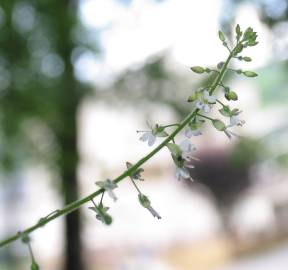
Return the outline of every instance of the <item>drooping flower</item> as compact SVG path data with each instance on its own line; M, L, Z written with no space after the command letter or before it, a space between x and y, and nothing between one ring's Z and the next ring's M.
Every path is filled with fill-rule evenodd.
M153 216L154 217L158 218L156 219L161 219L161 217L158 213L151 205L151 203L148 197L145 195L141 193L138 196L139 201L141 205L149 211Z
M117 198L114 192L113 193L113 189L117 188L118 187L116 183L115 183L109 179L105 180L107 181L100 181L96 182L96 186L97 184L101 189L102 187L115 202L117 199Z
M192 179L190 175L189 171L186 167L182 166L184 167L178 167L177 165L176 169L176 173L175 171L176 178L179 180L184 179Z
M140 140L144 142L146 141L148 142L148 146L152 146L155 142L157 137L167 137L168 135L169 134L165 131L165 127L161 126L157 124L153 127L152 128L150 124L148 124L151 130L147 131L137 131L140 132L144 132L144 133L140 138Z
M210 95L208 91L208 90L205 89L199 97L197 102L196 103L196 107L201 110L202 110L206 113L209 113L211 111L212 105L216 103L216 97L214 95Z
M96 213L96 219L100 220L102 222L107 225L109 225L111 224L113 220L112 218L107 212L109 209L109 207L105 207L101 202L98 206L94 205L93 207L89 207L89 209Z
M144 169L142 168L138 168L129 175L132 179L133 180L137 180L144 181L144 178L142 178L141 173L145 172L144 171ZM126 166L128 170L131 166L133 166L133 164L129 162L126 162Z
M230 118L230 125L229 123L228 127L238 126L242 126L246 123L244 122L246 121L239 119L238 115L232 115Z
M152 146L155 142L156 141L156 137L153 133L152 131L148 131L144 133L140 138L140 140L144 142L146 141L148 142L148 146Z
M185 131L185 135L187 138L191 138L193 136L197 136L202 135L201 125L202 126L204 122L203 120L197 120L199 119L195 117L188 125L187 129Z
M194 165L191 164L191 160L194 159L191 152L195 151L195 146L188 141L190 140L186 140L180 144L182 145L180 146L176 144L168 143L167 146L170 151L173 160L176 166L176 177L178 180L183 179L192 179L189 172L188 168L194 168Z
M203 134L201 130L202 129L196 129L194 130L189 127L185 130L185 135L187 138L191 138L193 136L198 136Z
M192 152L196 150L196 146L195 145L191 143L189 139L186 139L182 141L179 145L180 148L182 152L182 154L181 152L182 158L186 159L187 156L190 156Z

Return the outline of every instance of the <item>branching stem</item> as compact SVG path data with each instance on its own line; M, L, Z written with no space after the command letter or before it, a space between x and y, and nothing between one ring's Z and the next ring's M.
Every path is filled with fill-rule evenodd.
M187 115L177 126L173 132L167 137L156 147L149 153L132 166L130 167L112 181L116 184L124 179L129 176L149 160L172 140L198 113L200 109L195 109ZM67 205L61 209L41 220L34 225L22 231L22 233L27 234L27 235L45 225L58 217L66 215L78 209L83 205L88 202L94 200L92 199L106 191L102 188L98 190L85 197L75 201ZM229 55L217 76L211 86L209 91L210 95L214 92L224 76L227 69L229 63L234 53L234 48ZM9 237L0 242L0 247L5 246L15 241L22 237L17 233Z

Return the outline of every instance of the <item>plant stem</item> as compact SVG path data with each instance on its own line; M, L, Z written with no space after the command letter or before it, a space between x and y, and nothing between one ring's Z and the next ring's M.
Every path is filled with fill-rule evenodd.
M145 163L163 148L169 141L173 140L176 135L198 114L199 110L198 108L191 112L182 120L171 134L149 153L132 166L126 170L116 178L112 182L117 183L121 181L125 178L129 176L142 165ZM63 208L61 210L57 210L54 214L48 215L45 219L41 219L34 225L22 231L25 234L29 234L34 231L45 225L58 217L66 215L76 210L86 203L90 201L95 197L106 191L102 188L98 190L85 197L75 201L67 205ZM212 94L221 81L227 69L228 64L233 56L234 48L229 55L217 76L211 86L209 93ZM21 237L22 236L17 233L9 237L0 242L0 247L5 246Z
M142 194L139 188L133 179L133 178L130 177L130 179L135 188L138 192L140 194Z
M214 119L204 115L197 113L198 116L205 118L211 121L214 121Z
M219 99L215 100L224 107L225 107L225 103L224 105Z

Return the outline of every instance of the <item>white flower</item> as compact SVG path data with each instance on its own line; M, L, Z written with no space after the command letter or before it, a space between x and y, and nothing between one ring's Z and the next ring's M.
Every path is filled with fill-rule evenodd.
M149 211L153 216L154 217L159 218L157 219L161 219L161 217L151 205L151 203L148 197L145 195L141 193L138 196L139 201L141 205Z
M209 104L205 103L201 101L197 101L196 106L198 109L202 110L206 113L209 113L211 111L211 107L213 107Z
M187 138L191 138L193 136L197 136L202 135L202 132L199 128L194 130L189 127L189 129L188 127L185 131L185 135Z
M238 126L242 126L246 123L245 122L244 120L240 120L238 116L239 115L234 115L230 117L230 125L229 123L228 127L232 127L237 125Z
M113 189L117 188L119 186L109 179L105 180L107 181L100 181L96 182L96 185L100 186L99 187L104 189L113 200L114 202L118 199L117 198L114 192L113 193Z
M183 178L184 179L189 179L193 180L192 179L190 175L189 170L185 167L179 168L181 167L176 167L176 178L179 180Z
M155 142L156 140L156 136L151 132L153 131L148 131L144 133L140 138L140 140L144 142L147 141L148 141L148 146L152 146Z
M196 103L196 107L199 109L205 111L203 112L208 113L211 111L212 105L210 105L216 103L216 97L212 95L209 94L208 90L204 90L201 97L200 98Z
M216 97L214 95L210 95L208 91L206 90L204 90L203 93L204 100L208 102L209 103L213 104L216 103Z
M179 146L182 152L182 156L183 154L184 153L189 153L196 150L195 144L194 146L188 139L186 139L180 143Z

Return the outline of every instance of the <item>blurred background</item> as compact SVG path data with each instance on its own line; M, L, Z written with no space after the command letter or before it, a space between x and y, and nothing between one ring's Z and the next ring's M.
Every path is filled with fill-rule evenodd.
M3 238L37 222L40 218L70 202L96 190L95 181L117 177L125 168L125 161L135 162L151 150L148 146L140 142L136 130L146 129L146 119L154 123L167 124L181 120L191 109L186 100L192 90L209 83L209 76L195 76L188 68L194 65L213 67L228 54L216 35L219 28L232 37L237 22L243 28L252 27L259 35L259 44L245 52L254 59L251 63L234 63L236 67L255 71L260 75L255 80L229 73L225 80L237 92L239 99L234 105L243 110L241 116L247 122L238 132L243 138L230 141L223 134L208 126L202 136L193 138L200 161L192 172L194 182L176 181L173 162L165 149L145 164L145 182L140 184L142 191L150 197L153 207L163 216L159 222L138 204L136 192L128 181L123 181L116 191L119 199L117 204L105 197L115 222L109 227L102 225L88 209L88 204L65 218L59 218L32 234L34 255L43 270L135 270L277 270L288 269L288 125L287 118L288 88L288 0L204 0L200 1L174 0L1 0L0 7L0 237ZM27 247L19 241L0 249L0 270L29 270L30 261Z

